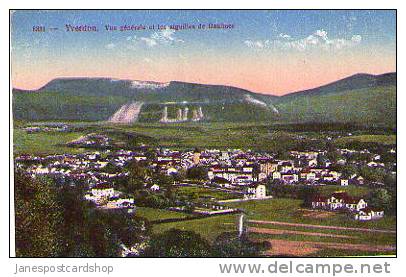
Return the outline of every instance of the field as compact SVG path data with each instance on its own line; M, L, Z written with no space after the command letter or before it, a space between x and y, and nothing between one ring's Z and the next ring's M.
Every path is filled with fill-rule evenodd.
M338 144L344 144L350 142L356 142L354 141L361 142L366 142L364 143L370 142L383 144L390 145L395 145L396 143L396 135L359 135L355 136L351 136L339 138L334 141Z
M187 196L206 198L212 198L216 200L223 200L237 198L242 198L241 194L227 192L214 189L210 188L206 188L193 186L185 186L183 187L177 187L176 190L180 195Z
M127 126L123 125L116 126L100 123L88 123L82 122L74 123L70 122L69 124L79 131L75 132L53 133L48 133L42 132L33 134L29 134L17 127L14 130L14 148L15 152L20 153L30 152L35 153L56 153L78 151L61 145L84 134L96 131L113 134L116 132L134 134L145 136L146 143L153 141L158 142L160 146L166 147L195 149L195 147L216 148L222 149L233 148L238 148L262 150L276 150L293 145L294 141L293 135L286 131L272 130L272 126L249 124L174 124L170 125L160 124L136 124Z
M136 214L137 216L145 218L150 221L158 221L165 220L180 219L187 218L188 214L178 212L152 208L146 207L137 207L136 210Z
M396 218L389 216L377 221L361 222L349 219L346 215L334 212L316 211L301 208L301 201L289 199L273 199L269 200L250 201L237 203L229 203L229 206L237 207L245 211L249 229L249 236L256 240L269 240L279 246L278 251L274 252L270 251L268 255L295 255L291 252L282 253L280 247L288 244L293 247L308 246L307 252L300 254L316 256L359 255L395 254L394 245L396 241L396 234L392 233L396 222ZM236 231L238 215L220 215L204 218L193 219L175 222L155 224L153 228L153 232L161 232L173 228L198 232L207 239L213 241L219 235L224 232ZM384 232L370 232L331 228L327 229L322 226L338 226L346 228L365 228L375 230L381 230ZM281 224L269 223L259 221L281 222ZM310 244L318 245L311 249ZM293 223L287 226L283 223ZM323 225L318 227L312 225ZM312 224L308 226L302 224Z
M14 129L13 135L14 141L14 153L19 154L55 154L72 153L76 153L83 152L85 149L67 147L65 144L70 141L79 137L86 133L80 132L48 132L34 133L30 134L23 130L19 129Z
M362 186L357 186L351 185L347 186L329 185L325 186L322 186L318 187L319 190L322 195L328 196L337 191L343 191L354 197L361 197L365 196L369 193L370 189L368 187Z
M42 132L31 134L26 133L21 128L30 124L22 122L14 126L14 153L30 153L43 154L79 152L84 149L64 147L65 143L82 135L93 132L99 132L104 133L117 140L122 141L123 147L133 145L131 139L137 136L137 141L161 146L182 149L206 148L229 149L236 148L260 151L281 151L293 148L304 143L312 143L323 138L317 130L323 129L334 128L334 125L319 126L309 125L286 125L259 123L199 123L165 124L153 123L147 124L139 123L131 125L112 125L101 122L65 122L73 128L71 132ZM379 142L393 142L397 137L387 130L388 134L376 135L363 135L350 137L351 139L358 138L365 140L369 138ZM363 129L358 132L370 132Z

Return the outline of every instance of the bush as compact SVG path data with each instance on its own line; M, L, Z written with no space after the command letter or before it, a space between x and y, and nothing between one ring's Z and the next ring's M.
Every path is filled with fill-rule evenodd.
M246 235L239 237L236 232L230 232L226 233L223 233L217 237L213 245L212 250L212 255L216 257L257 257L261 255L263 251L267 250L271 248L271 244L267 241L263 242L254 242L249 239Z
M149 244L144 252L144 256L151 257L209 257L211 254L211 248L209 243L203 238L198 234L192 231L186 231L175 229L171 229L163 233L155 235L151 237Z

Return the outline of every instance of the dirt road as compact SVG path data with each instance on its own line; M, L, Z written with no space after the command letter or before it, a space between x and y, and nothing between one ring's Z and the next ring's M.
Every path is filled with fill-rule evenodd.
M267 241L271 242L272 248L266 252L267 255L278 256L302 256L311 255L323 249L337 249L357 251L377 252L392 251L396 250L396 247L389 245L372 245L360 244L338 243L325 242L303 241L295 241L283 240L271 239Z
M306 224L298 223L294 223L275 221L250 220L247 222L257 224L269 224L283 226L301 227L308 228L314 228L327 229L334 230L355 231L366 232L385 233L396 234L396 230L374 229L365 228L347 227L338 226L320 225Z
M300 235L313 236L322 237L341 238L358 238L355 236L342 235L325 233L313 232L306 232L290 230L277 229L259 228L253 227L249 227L248 230L249 233L271 234L278 235L283 235L287 234L292 235Z

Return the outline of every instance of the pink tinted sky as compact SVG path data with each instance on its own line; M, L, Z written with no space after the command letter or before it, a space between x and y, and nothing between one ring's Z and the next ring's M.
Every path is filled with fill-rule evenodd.
M29 64L25 63L24 67L17 65L12 68L12 81L13 87L25 89L36 89L44 85L52 79L60 77L108 77L124 79L149 80L163 82L174 80L208 84L219 84L235 86L256 92L281 95L291 92L315 87L358 73L365 73L378 74L395 71L396 63L389 53L381 52L372 52L368 54L364 53L354 54L342 54L331 56L319 56L303 54L287 56L275 56L268 58L261 53L256 57L240 56L233 59L226 57L169 57L157 59L151 59L139 61L135 60L118 59L114 61L96 57L83 57L83 59L37 60Z

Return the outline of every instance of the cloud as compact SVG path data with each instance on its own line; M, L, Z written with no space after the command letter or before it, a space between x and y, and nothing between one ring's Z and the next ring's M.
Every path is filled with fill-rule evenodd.
M344 38L329 38L327 31L320 29L313 33L303 38L295 39L290 36L290 35L282 33L279 34L278 39L274 40L258 40L254 41L250 40L245 40L244 44L250 48L259 49L268 49L291 50L299 51L301 52L309 50L339 50L352 47L357 45L361 43L362 39L362 35L353 35L350 39Z
M327 41L328 39L327 33L326 31L322 29L323 30L318 30L313 34L316 36L321 38L322 40Z
M184 40L176 38L175 35L175 30L168 28L166 28L166 29L152 33L149 37L141 37L140 40L144 42L147 46L152 47L159 45L171 45L177 43L182 43L185 41Z
M110 50L115 48L117 46L113 43L108 43L110 44L105 45L106 48Z
M156 32L151 35L151 39L152 38L164 44L169 44L175 42L184 42L183 40L179 39L178 39L174 36L175 30L167 28L161 31L157 32Z
M286 39L291 39L291 36L287 34L281 33L279 34L279 38Z
M353 42L359 43L363 40L362 39L361 35L353 35L351 39Z
M267 44L267 41L263 41L259 40L255 41L247 40L243 42L246 43L244 44L251 48L263 49Z
M157 45L157 41L154 39L149 38L145 37L141 37L140 40L144 42L148 47L153 47Z
M136 35L132 36L127 36L126 39L128 41L136 41L137 37Z

